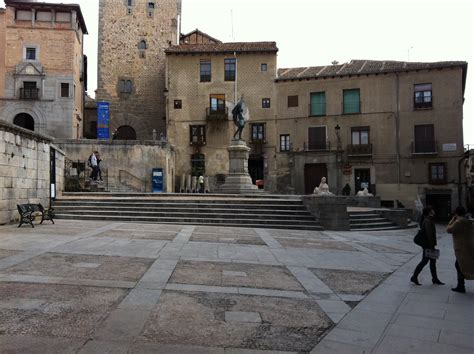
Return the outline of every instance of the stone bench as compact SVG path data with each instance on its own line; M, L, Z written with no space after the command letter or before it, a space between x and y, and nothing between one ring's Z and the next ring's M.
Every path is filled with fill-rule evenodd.
M44 220L50 220L54 225L54 209L52 208L45 209L40 203L36 204L17 204L17 208L20 215L20 222L18 226L19 228L23 224L30 224L34 228L33 222L37 216L41 216L41 220L40 224L42 224Z

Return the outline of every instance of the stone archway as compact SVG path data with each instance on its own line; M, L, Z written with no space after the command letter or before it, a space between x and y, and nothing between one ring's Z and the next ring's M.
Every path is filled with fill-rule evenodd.
M137 135L135 129L130 126L127 125L123 125L118 128L115 132L113 136L114 141L115 140L135 140L137 139Z
M32 116L26 113L21 113L19 114L18 114L14 117L13 124L32 131L35 131L35 122Z

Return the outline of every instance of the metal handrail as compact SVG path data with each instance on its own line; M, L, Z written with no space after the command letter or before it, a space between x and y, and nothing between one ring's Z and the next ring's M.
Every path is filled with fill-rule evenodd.
M140 178L125 170L119 170L119 182L137 190L141 192L146 192L147 186L147 181ZM130 180L137 182L136 184L139 184L138 188L136 185L135 185L128 183L129 181Z

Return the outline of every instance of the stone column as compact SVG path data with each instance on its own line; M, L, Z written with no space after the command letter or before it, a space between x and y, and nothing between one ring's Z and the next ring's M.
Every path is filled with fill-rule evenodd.
M262 191L258 189L256 185L253 184L250 176L248 173L248 162L250 149L243 140L235 139L230 141L231 142L228 148L229 158L229 173L226 179L225 184L220 187L218 191L220 193L238 194L253 193L261 193Z

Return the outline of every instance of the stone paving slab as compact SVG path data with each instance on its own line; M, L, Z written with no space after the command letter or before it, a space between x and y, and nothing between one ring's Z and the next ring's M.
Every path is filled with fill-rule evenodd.
M54 253L45 253L4 270L3 274L31 275L81 279L109 280L132 281L138 281L154 261L144 258L77 255ZM122 269L118 273L117 269Z
M46 354L44 353L53 354L76 354L83 346L86 340L82 339L60 338L44 337L30 335L20 335L16 336L10 335L0 335L0 353L11 354Z
M154 311L145 326L141 339L148 341L169 344L206 345L212 342L215 346L222 347L275 350L286 350L307 351L311 349L327 328L331 327L332 323L316 303L309 300L286 299L280 298L261 298L254 296L215 294L217 293L201 293L166 291L162 295L159 308ZM259 313L262 323L239 321L226 321L226 314L230 311Z
M162 231L140 230L113 229L113 230L105 231L101 233L96 235L97 236L117 238L138 239L158 240L171 241L177 236L177 232L173 231Z
M206 233L194 232L190 240L197 242L209 242L226 243L237 244L260 245L265 245L265 242L260 238L253 235L247 235L235 234L231 235L225 234L224 235L218 234Z
M228 286L273 289L300 291L304 289L292 274L284 267L249 264L208 262L180 261L177 265L170 279L170 283L193 284L228 287ZM229 275L229 272L238 272L246 276L241 276Z
M9 303L23 299L28 303L34 302L38 305L30 309L23 308L5 308L0 306L0 332L4 335L30 335L43 337L74 338L80 338L87 339L96 331L101 319L113 308L118 304L125 295L126 291L121 289L44 284L0 283L0 303Z

